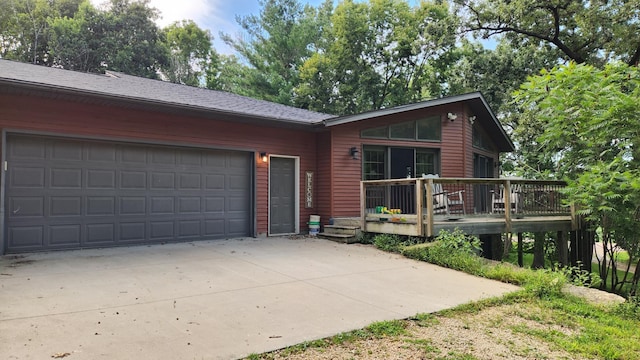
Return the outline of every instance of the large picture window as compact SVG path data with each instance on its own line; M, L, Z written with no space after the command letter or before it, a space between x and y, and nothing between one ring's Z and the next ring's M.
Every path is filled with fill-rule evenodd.
M397 178L405 178L409 172L412 177L419 177L423 174L439 174L440 170L439 165L439 149L417 148L393 147L371 146L363 146L363 180L377 180Z
M398 140L432 141L441 141L441 120L440 116L433 116L427 118L395 124L389 126L366 129L361 131L361 138L367 138L385 139Z

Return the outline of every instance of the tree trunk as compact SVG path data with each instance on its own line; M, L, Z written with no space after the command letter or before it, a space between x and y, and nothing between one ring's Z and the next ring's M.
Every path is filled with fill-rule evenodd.
M545 233L538 232L534 234L534 256L533 261L532 268L537 269L544 268L544 249Z

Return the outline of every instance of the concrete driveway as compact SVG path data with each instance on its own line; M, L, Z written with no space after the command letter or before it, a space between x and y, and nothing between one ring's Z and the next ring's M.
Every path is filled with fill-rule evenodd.
M44 359L68 353L67 359L232 359L263 352L363 327L375 321L406 318L419 313L436 311L474 300L500 295L518 289L513 286L472 276L379 251L369 246L340 244L319 239L253 238L189 243L7 256L0 258L0 351L2 359Z

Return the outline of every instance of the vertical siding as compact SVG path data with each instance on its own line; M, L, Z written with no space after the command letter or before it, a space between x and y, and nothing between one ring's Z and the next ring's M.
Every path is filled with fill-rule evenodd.
M268 229L268 164L258 159L260 151L275 155L300 156L300 219L301 229L305 226L309 215L316 212L316 208L304 209L304 175L307 170L316 172L316 134L311 132L228 122L202 118L123 108L16 95L0 94L0 128L7 130L35 132L74 136L98 137L123 141L150 141L162 143L179 144L255 152L256 160L256 206L257 234L265 234Z

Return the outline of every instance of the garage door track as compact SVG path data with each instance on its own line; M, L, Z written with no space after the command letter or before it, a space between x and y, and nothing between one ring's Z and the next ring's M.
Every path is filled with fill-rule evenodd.
M67 353L68 359L232 359L263 352L363 327L373 322L411 317L417 313L437 311L471 301L503 294L518 289L513 286L469 275L379 251L369 246L340 244L318 239L254 238L189 243L32 254L0 257L0 341L3 359L43 359Z

